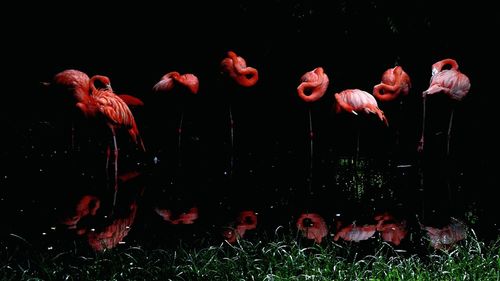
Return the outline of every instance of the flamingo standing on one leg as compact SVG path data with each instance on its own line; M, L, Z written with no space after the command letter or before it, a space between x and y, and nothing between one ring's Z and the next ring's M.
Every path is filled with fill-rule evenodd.
M90 94L87 99L77 103L77 107L81 110L86 117L101 117L110 130L113 138L114 187L113 207L114 205L115 207L118 188L118 148L116 138L116 130L122 128L127 129L133 141L141 146L142 150L146 151L141 138L133 115L126 103L117 95L112 92L109 78L101 75L94 75L89 82ZM104 87L103 89L97 88L95 84L98 80ZM108 166L109 158L109 153L108 153L106 165Z
M90 78L87 74L81 71L73 69L68 69L58 73L53 77L52 82L48 83L44 82L43 85L53 87L51 88L57 92L62 91L64 95L59 98L69 105L72 110L76 103L85 101L89 95L89 82ZM71 118L71 151L75 150L74 149L75 143L75 131L74 118ZM67 93L71 94L68 97ZM67 98L70 97L70 100Z
M257 82L259 78L257 69L247 66L245 59L237 55L232 51L227 51L227 57L223 59L221 63L221 67L223 72L228 74L235 82L241 86L246 87L250 87L254 86ZM234 157L233 153L234 147L234 123L231 106L229 104L230 138L231 151L230 162L230 170L229 175L232 176L234 163Z
M161 79L152 89L157 92L167 91L171 91L176 83L184 86L193 94L197 94L199 87L199 80L195 75L191 74L184 74L182 75L178 72L169 72L161 78ZM182 109L178 130L178 155L179 153L178 165L181 166L181 142L183 122L184 113Z
M382 102L388 102L396 100L399 100L399 108L398 115L402 115L402 104L403 100L402 97L407 96L411 87L411 81L409 75L405 72L401 66L396 66L396 67L387 69L382 76L381 83L374 86L373 91L373 96L377 99ZM395 135L396 148L399 144L399 134L400 122L398 119L398 123L395 129Z
M432 64L432 75L429 88L422 93L423 101L423 114L422 135L419 144L418 149L421 153L424 148L425 120L425 107L427 95L431 95L439 93L445 93L452 101L461 101L468 93L471 86L469 78L464 74L459 71L457 62L452 59L445 59ZM447 148L446 150L448 156L449 154L449 150L454 109L452 107L447 135ZM442 69L448 65L452 68L449 69Z
M367 92L357 89L348 89L334 95L336 100L336 112L339 113L342 111L350 112L358 116L358 112L363 112L367 114L376 114L382 122L388 126L388 122L385 116L383 111L379 109L378 105L375 99L372 95ZM356 154L355 158L357 163L359 152L359 130L358 128L356 150Z
M313 70L305 73L301 78L301 82L297 89L299 97L307 103L311 103L316 101L320 99L325 93L328 87L329 83L329 79L327 75L324 71L322 67L318 67ZM308 106L309 128L310 150L309 192L311 192L312 186L313 162L313 143L314 135L313 131L312 122L311 108Z
M81 71L73 69L67 69L56 74L50 83L45 82L41 83L46 86L50 86L55 88L57 90L71 93L72 100L68 101L68 103L72 108L76 108L77 103L88 103L90 98L90 80L89 76L85 73ZM133 96L129 95L121 94L123 95L118 95L127 105L132 106L143 106L143 102L139 99ZM74 134L75 129L72 123L72 128L71 144L73 148L74 142ZM65 99L65 97L61 97L61 99Z

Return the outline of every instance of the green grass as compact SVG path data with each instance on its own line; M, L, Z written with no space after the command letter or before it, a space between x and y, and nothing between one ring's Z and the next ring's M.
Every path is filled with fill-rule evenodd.
M178 247L170 249L143 249L139 247L117 248L100 253L86 252L75 246L73 250L55 253L38 249L22 238L12 235L9 244L2 242L0 253L0 280L211 280L215 281L222 280L434 280L500 280L500 240L486 244L477 240L474 235L448 251L436 251L428 248L426 255L398 252L388 244L378 240L373 240L374 248L362 256L358 252L364 246L359 244L335 243L330 240L318 245L292 237L281 236L253 242L242 240L233 245L223 243L219 245L194 248L180 242Z

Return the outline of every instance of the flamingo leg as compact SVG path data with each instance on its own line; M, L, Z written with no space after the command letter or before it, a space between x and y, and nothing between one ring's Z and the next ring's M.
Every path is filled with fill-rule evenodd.
M313 156L314 156L313 152L313 147L314 135L312 123L312 116L311 109L309 106L308 110L309 128L310 149L310 157L309 176L308 183L309 191L309 195L311 194L312 190L313 167L314 160Z
M453 120L454 112L454 108L452 108L450 116L449 124L447 134L447 140L446 153L446 157L449 158L450 152L451 133ZM453 203L453 197L450 180L451 172L449 172L449 174L446 179L447 187L448 191L449 201L452 205ZM447 168L450 169L450 167Z
M74 152L75 150L75 125L73 119L71 122L71 144L70 149L71 147L71 152Z
M111 150L109 143L106 148L106 166L105 164L106 170L106 182L109 183L109 166Z
M450 116L448 129L447 134L447 139L446 156L448 157L450 153L450 149L451 135L452 127L454 112L454 107L451 111L451 115Z
M231 177L233 173L234 163L234 122L233 118L231 105L229 105L230 133L230 169L229 174Z
M113 211L116 204L117 199L118 187L118 150L116 136L114 129L112 129L113 139L114 162L114 183L113 181L114 186L113 207Z
M423 152L424 148L424 143L425 127L426 117L425 119L426 113L426 94L423 94L422 98L423 104L422 130L421 138L420 139L417 150L419 151L417 152Z
M178 167L181 167L182 165L182 153L181 149L182 137L183 121L184 117L184 110L181 110L181 114L179 123L178 132Z

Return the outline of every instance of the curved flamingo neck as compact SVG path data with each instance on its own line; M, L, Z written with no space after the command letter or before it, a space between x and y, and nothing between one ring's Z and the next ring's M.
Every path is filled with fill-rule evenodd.
M432 69L432 75L434 75L439 72L441 72L444 66L448 65L450 66L452 70L458 71L459 67L457 62L453 59L447 58L433 64Z
M173 78L174 80L179 81L180 73L176 71L172 71L174 72L171 72L167 74L166 74L164 78Z
M107 76L99 75L94 75L94 76L90 78L89 85L91 93L92 92L97 91L97 89L95 86L95 81L99 81L105 85L107 89L111 89L110 85L110 81L108 77Z
M236 76L235 78L240 85L247 87L253 86L258 80L258 72L255 68L251 67L247 67L244 59L240 57L244 64L240 66L237 54L232 51L228 51L227 55L232 62L232 68Z
M395 67L394 67L392 72L394 76L394 81L393 85L385 84L386 83L381 83L375 86L374 85L373 94L374 96L381 101L389 101L394 99L398 97L402 89L401 80L402 82L403 76L403 70L401 66L397 66ZM384 94L381 93L381 90L384 90ZM390 93L385 93L385 92L389 92Z
M376 85L373 90L373 94L378 100L383 101L390 101L394 99L399 95L400 89L399 85L395 84L396 85L390 85L381 83L381 84ZM384 93L382 94L381 92L383 89Z

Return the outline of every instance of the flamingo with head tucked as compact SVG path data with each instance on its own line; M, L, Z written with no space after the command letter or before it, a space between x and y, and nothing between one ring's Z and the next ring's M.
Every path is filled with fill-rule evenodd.
M307 72L301 77L300 82L301 82L297 88L297 92L300 98L307 103L311 103L316 101L320 99L325 93L328 87L329 83L329 79L327 75L324 71L322 67L318 67L313 70L308 72ZM313 144L314 134L312 124L312 119L311 108L308 106L309 129L310 149L310 165L309 182L308 180L309 188L309 192L311 192L312 186L313 160Z
M110 129L112 136L114 172L114 188L113 207L116 203L116 197L118 189L118 148L116 138L116 131L122 128L126 129L133 141L141 147L143 151L146 151L133 115L126 103L117 95L113 93L109 77L100 75L96 75L89 79L89 94L82 100L77 102L76 105L84 115L85 117L99 120L105 124ZM109 158L109 145L106 164L108 168ZM96 87L96 83L100 83L100 87Z
M357 89L348 89L339 93L335 93L336 105L336 112L339 113L343 111L349 112L358 115L358 112L362 112L368 114L376 114L381 121L388 127L388 122L385 116L383 111L379 109L378 105L374 97L367 92ZM356 140L356 147L355 161L356 163L359 155L359 138L360 133L358 128Z
M164 75L159 82L154 85L153 90L156 91L169 91L173 89L174 85L178 84L186 87L191 93L196 94L199 89L199 81L197 77L193 74L188 73L182 75L178 72L174 71L175 72L170 72Z
M401 66L395 66L397 67L387 69L382 76L381 83L374 86L373 91L373 95L378 101L383 102L389 102L399 100L399 108L398 115L402 115L402 104L403 100L402 97L407 96L411 87L411 81L409 75L405 72ZM393 128L395 128L395 140L396 148L399 144L399 134L400 122L397 122ZM398 120L402 118L398 118Z
M373 90L373 95L380 101L391 101L396 99L400 96L404 96L408 95L411 85L411 81L408 75L401 66L397 66L386 70L382 76L382 80L381 83L376 85Z
M176 84L183 86L186 89L193 94L197 94L199 89L199 81L197 77L193 74L188 73L182 75L178 72L174 71L175 72L170 72L164 75L159 82L154 85L153 90L156 92L168 92L172 90ZM181 166L181 145L183 124L184 112L182 109L179 124L177 131L178 135L178 165Z
M329 79L322 67L318 67L313 70L305 73L300 80L301 82L297 89L298 94L300 98L306 102L314 102L318 100L323 96L327 89L329 84Z
M222 60L221 65L223 71L227 73L232 79L240 85L246 87L250 87L255 85L259 79L258 72L255 68L251 67L247 67L245 59L241 57L236 55L236 53L232 51L228 51L226 58Z
M432 65L432 74L429 88L422 93L423 101L423 114L422 135L419 144L418 149L421 153L424 148L425 120L425 111L426 99L428 95L432 95L440 93L446 94L452 101L457 102L462 100L468 93L471 86L469 78L464 74L459 71L458 63L453 59L448 58L437 62ZM450 143L452 123L453 121L454 108L452 108L449 123L447 135L447 148L446 150L448 156ZM450 66L450 69L444 69L445 66Z
M227 51L227 57L223 59L220 65L223 73L227 74L232 79L239 85L245 87L250 87L254 86L257 82L259 78L257 69L247 66L245 59L237 55L232 51ZM231 150L230 159L229 176L232 176L234 165L234 128L235 126L233 118L231 104L229 105L230 137L230 142Z

